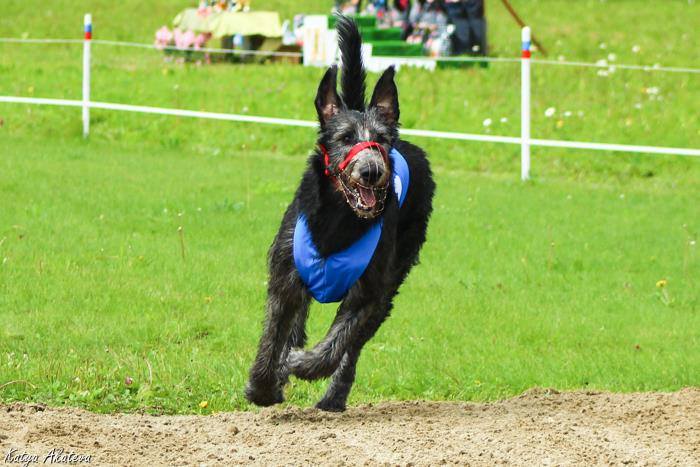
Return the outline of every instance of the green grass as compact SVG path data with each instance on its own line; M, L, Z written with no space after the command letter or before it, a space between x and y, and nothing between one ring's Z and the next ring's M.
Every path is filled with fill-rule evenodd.
M315 137L311 130L94 111L90 141L82 140L79 110L0 104L0 402L23 400L83 406L96 411L150 411L197 413L202 399L210 402L203 412L249 408L240 394L260 331L265 297L265 255L286 204L290 201ZM438 185L434 214L421 260L401 290L393 315L363 353L350 403L392 399L490 400L509 396L536 385L562 389L667 390L700 385L700 264L697 241L700 228L700 162L691 158L534 149L532 183L518 182L518 147L414 139L429 151ZM622 72L603 77L588 69L535 67L533 133L536 137L700 148L700 123L695 104L700 98L696 75ZM307 119L313 119L312 99L322 70L285 65L205 66L167 64L154 52L94 46L93 96L95 100ZM671 1L662 11L641 0L618 2L543 0L522 6L553 55L594 61L615 52L618 63L698 64L699 49L686 46L699 36L691 19L700 6ZM518 65L495 64L485 69L425 71L404 69L398 75L404 127L518 135ZM80 98L80 46L0 46L0 95ZM48 6L34 2L7 1L0 22L1 36L66 37L80 25L80 13L88 7L61 0ZM137 2L89 2L101 38L150 41L154 30L191 2L148 2L148 11L134 17ZM490 8L491 40L498 55L517 54L517 31L502 11ZM290 403L308 405L321 396L325 383L293 382L287 393ZM314 305L310 322L311 342L320 338L332 319L335 307ZM282 12L326 11L326 2L304 2ZM556 107L555 117L544 117L547 107ZM660 278L669 281L666 288L655 287Z

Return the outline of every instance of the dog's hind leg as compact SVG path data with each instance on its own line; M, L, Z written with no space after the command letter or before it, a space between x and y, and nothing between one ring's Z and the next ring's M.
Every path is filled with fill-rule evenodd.
M316 405L317 408L326 411L341 412L345 410L346 406L346 402L354 382L357 362L363 347L374 335L378 329L388 316L393 305L390 300L385 310L372 316L360 330L356 340L351 343L344 356L337 370L333 373L331 382L324 396Z
M345 410L347 399L355 379L356 365L363 347L375 334L381 325L390 314L393 307L393 300L409 271L416 262L420 242L408 242L401 245L398 265L395 272L392 276L390 290L383 304L376 313L372 314L364 325L360 329L355 340L351 342L337 369L333 374L331 382L324 396L316 405L320 410L341 412ZM406 233L420 235L420 232L412 232L420 229L408 229ZM407 245L414 248L405 248Z
M335 319L324 339L310 350L291 349L287 359L287 363L290 373L301 379L312 380L330 376L337 369L350 345L355 339L360 329L372 315L378 312L379 307L377 302L367 302L359 293L355 298L352 293L340 305ZM360 298L364 303L360 305Z
M268 292L267 311L263 334L260 341L256 358L250 372L250 378L245 390L246 399L257 405L268 406L283 401L283 388L286 372L280 365L281 358L287 351L289 343L299 341L301 337L295 324L295 320L299 320L301 315L306 315L310 300L309 295L301 284L279 290L272 283Z

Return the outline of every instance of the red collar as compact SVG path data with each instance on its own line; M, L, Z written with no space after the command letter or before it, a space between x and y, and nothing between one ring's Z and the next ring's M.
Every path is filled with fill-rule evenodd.
M320 144L319 145L323 156L324 170L325 175L335 177L344 170L354 157L360 152L368 148L373 148L379 150L388 168L388 157L386 151L382 145L374 141L366 141L355 144L349 151L342 162L338 166L337 170L334 172L330 172L330 157L324 145Z

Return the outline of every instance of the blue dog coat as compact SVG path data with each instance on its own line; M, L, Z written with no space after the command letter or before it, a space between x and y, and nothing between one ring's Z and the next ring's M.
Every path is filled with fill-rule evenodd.
M315 245L304 214L300 213L296 223L293 241L293 252L295 264L303 281L315 299L322 303L338 302L344 297L357 280L362 276L372 257L380 239L383 226L383 218L381 218L370 227L367 232L347 248L325 258L320 255ZM393 168L393 185L400 207L404 202L409 184L409 170L406 159L393 147L389 154Z

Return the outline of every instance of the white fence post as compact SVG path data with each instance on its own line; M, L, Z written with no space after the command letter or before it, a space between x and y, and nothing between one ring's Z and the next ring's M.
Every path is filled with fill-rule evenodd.
M83 135L85 137L89 136L90 116L89 104L90 102L90 73L91 51L92 27L92 19L90 13L84 15L84 32L83 55L83 71L82 94L82 109Z
M531 62L530 58L531 32L528 26L522 28L521 36L522 40L521 73L521 180L528 180L530 177L530 116L531 76Z

